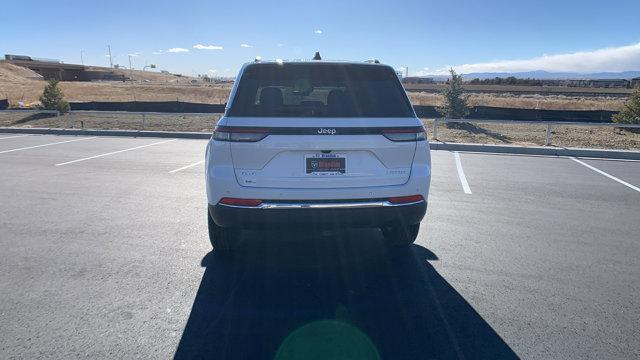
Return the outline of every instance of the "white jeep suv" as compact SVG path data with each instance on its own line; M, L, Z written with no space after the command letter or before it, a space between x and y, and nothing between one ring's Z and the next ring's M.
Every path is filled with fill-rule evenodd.
M219 120L206 149L206 177L209 235L213 247L220 251L229 251L236 245L240 229L278 228L296 226L312 230L351 227L376 227L381 229L386 240L395 246L412 244L419 232L419 225L426 212L431 170L429 146L423 125L417 117L393 68L374 62L362 63L317 61L277 62L256 62L243 65L232 89L224 116Z

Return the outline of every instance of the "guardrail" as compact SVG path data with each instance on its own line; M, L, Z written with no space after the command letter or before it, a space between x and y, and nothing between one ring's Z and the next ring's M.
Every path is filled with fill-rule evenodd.
M437 140L438 129L438 125L442 123L471 123L500 124L541 125L546 126L545 141L544 145L549 146L553 127L562 126L579 126L602 127L633 128L640 128L640 124L599 123L591 122L546 121L520 120L502 120L480 119L453 119L435 118L433 125L433 138ZM78 115L141 115L141 126L144 131L146 124L146 116L151 115L174 116L210 116L216 113L178 113L156 112L140 112L118 111L77 110L73 110L69 112L71 117ZM53 110L26 110L0 110L0 113L45 113L54 114L60 117L60 112ZM81 120L81 128L84 127Z
M145 131L147 116L149 115L172 116L211 116L218 113L203 113L191 112L187 113L149 112L141 112L119 111L109 111L87 110L73 110L69 112L72 121L75 115L141 115L141 129ZM84 124L80 120L81 128L84 128Z
M205 113L187 112L189 113L163 112L142 112L120 111L110 111L88 110L72 110L68 112L69 118L66 120L70 123L74 121L75 116L90 115L105 115L109 116L126 115L137 115L141 116L141 129L145 131L147 116L151 115L170 116L211 116L219 113L213 113L209 112ZM12 110L0 110L0 114L7 113L30 113L55 114L57 118L61 115L58 111L54 110L24 109L14 109ZM81 119L80 124L80 128L84 128L84 123ZM73 126L69 126L71 129Z
M640 124L630 124L608 123L575 122L555 121L537 121L505 120L470 119L469 119L447 119L439 118L434 119L433 128L433 138L437 140L437 128L439 123L479 123L502 124L536 125L546 125L545 146L549 146L552 133L552 127L557 126L582 126L605 127L632 128L640 128Z
M56 110L51 110L31 109L7 109L5 110L0 110L0 113L42 113L55 114L56 116L60 116L60 113Z

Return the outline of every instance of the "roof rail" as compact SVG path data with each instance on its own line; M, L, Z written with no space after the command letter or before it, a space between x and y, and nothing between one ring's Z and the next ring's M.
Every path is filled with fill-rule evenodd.
M371 63L380 64L380 61L377 59L369 59L364 62Z

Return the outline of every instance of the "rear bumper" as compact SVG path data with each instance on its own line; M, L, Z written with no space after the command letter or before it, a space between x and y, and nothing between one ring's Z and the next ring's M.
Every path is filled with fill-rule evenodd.
M427 204L425 200L409 204L395 205L384 202L372 201L333 203L305 203L295 202L264 204L265 206L255 208L224 205L220 204L214 205L209 204L209 213L216 224L221 227L244 228L252 229L257 228L294 227L308 226L317 227L374 227L391 226L401 224L416 224L420 222L426 213Z

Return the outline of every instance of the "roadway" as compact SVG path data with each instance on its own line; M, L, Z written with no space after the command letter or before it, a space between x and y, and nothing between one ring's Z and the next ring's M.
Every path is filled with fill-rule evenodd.
M361 339L360 355L373 350L386 359L455 358L571 358L588 359L640 357L640 305L640 162L432 151L433 173L428 212L415 245L405 251L390 252L382 243L380 232L372 230L246 233L241 248L233 258L213 253L207 239L203 157L206 140L0 134L0 358L274 358L280 346L282 358L313 346L322 348L325 335L352 345ZM303 350L306 358L331 356L326 352Z

